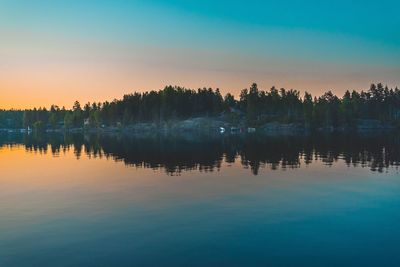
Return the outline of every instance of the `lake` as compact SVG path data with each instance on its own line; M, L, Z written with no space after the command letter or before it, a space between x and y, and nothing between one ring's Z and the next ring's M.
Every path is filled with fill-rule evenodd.
M387 134L296 136L278 137L250 135L242 136L161 136L146 137L67 135L56 134L36 135L0 134L0 266L214 266L400 266L400 177L398 167L400 163L400 134Z

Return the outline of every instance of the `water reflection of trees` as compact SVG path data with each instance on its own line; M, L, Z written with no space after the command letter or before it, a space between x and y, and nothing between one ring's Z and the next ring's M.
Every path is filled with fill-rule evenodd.
M141 138L110 136L88 136L80 134L70 135L53 134L49 135L0 135L0 146L9 145L23 144L27 150L37 153L50 153L55 156L72 150L78 159L83 155L90 157L103 157L123 162L127 165L144 168L163 169L169 174L177 174L188 170L211 171L219 170L223 162L232 163L239 161L243 167L250 169L253 174L257 175L260 168L280 169L295 168L310 164L315 161L320 161L327 165L332 165L342 160L349 166L356 166L367 167L374 171L382 172L390 167L397 167L400 162L400 136L395 134L353 136L355 135L338 135L287 137L270 137L262 136L242 137L238 136L220 137L157 137Z

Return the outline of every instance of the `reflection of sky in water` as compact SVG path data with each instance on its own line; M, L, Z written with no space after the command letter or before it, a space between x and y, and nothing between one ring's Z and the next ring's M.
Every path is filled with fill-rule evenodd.
M178 176L170 176L163 169L137 168L104 157L90 158L84 152L77 161L73 149L62 152L56 158L50 153L31 152L20 146L5 146L0 149L0 266L60 266L171 265L245 265L295 265L318 266L334 265L373 266L395 265L400 259L397 252L397 245L400 235L398 227L400 200L400 183L397 170L391 167L382 173L372 172L369 168L349 167L341 160L329 166L319 159L306 165L301 161L300 167L274 170L270 168L261 168L256 176L243 166L239 159L232 163L222 162L220 168L211 172L184 171Z

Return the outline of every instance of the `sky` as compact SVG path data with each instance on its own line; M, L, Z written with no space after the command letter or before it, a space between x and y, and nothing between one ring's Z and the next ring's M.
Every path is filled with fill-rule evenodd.
M0 0L0 108L17 108L48 107L53 104L70 108L75 100L82 102L112 100L135 91L159 90L168 85L178 85L193 88L206 87L219 88L223 94L230 92L237 96L241 89L249 87L255 81L262 90L273 86L310 92L317 96L328 90L341 95L347 90L368 89L371 83L381 82L391 87L400 85L400 2L392 0L365 1L269 0L262 1L208 0L197 1L173 0L34 0Z

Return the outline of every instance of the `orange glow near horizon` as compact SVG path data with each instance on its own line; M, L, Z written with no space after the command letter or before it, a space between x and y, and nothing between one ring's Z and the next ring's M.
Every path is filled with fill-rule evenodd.
M352 9L339 8L332 19L340 19L340 23L325 18L332 13L322 4L321 10L315 8L320 2L313 3L311 9L302 4L298 8L304 8L303 23L296 19L297 9L289 10L278 2L263 3L258 9L253 5L226 5L211 17L206 11L218 6L211 2L205 10L193 8L193 14L184 9L149 1L62 1L23 1L0 1L0 109L23 109L37 107L49 107L53 104L70 109L76 99L82 103L110 101L121 98L125 94L163 89L166 85L175 85L195 89L204 87L219 88L222 94L231 93L238 97L241 90L256 82L261 90L268 90L272 87L300 90L302 96L306 90L313 95L318 96L329 90L341 97L346 90L367 90L371 83L381 82L391 87L400 86L400 55L397 23L386 19L371 21L357 5ZM387 14L387 10L377 13L384 5L376 4L375 8L370 8L371 14ZM347 24L337 15L348 11ZM243 10L255 16L243 16ZM228 19L230 12L236 15ZM327 11L326 17L320 14Z
M261 90L268 90L273 86L278 88L297 89L303 94L307 91L317 97L330 89L340 97L347 90L367 90L371 83L382 82L394 87L398 82L400 70L395 66L386 67L357 64L346 64L314 61L302 58L287 59L271 55L260 56L215 50L165 48L139 45L125 46L120 44L96 45L90 50L88 43L77 49L59 47L49 51L38 44L33 50L20 52L6 49L4 59L0 64L0 109L25 109L43 107L49 108L53 104L70 109L76 99L82 103L110 101L121 98L125 94L163 89L166 85L175 85L195 89L204 87L219 88L222 94L231 93L238 97L241 90L256 82ZM0 61L2 56L0 46Z
M194 89L205 87L219 88L222 94L231 93L238 97L241 89L247 88L254 82L258 83L260 89L267 90L272 87L300 90L302 95L306 90L316 96L330 89L340 97L347 90L367 90L372 82L387 82L389 86L396 86L396 81L391 79L390 75L360 76L349 74L345 76L333 73L329 78L327 74L320 74L313 77L312 73L305 75L291 75L282 73L261 75L261 79L254 74L242 73L237 71L223 72L198 71L194 70L158 69L148 69L127 68L126 70L101 68L92 66L93 68L78 67L28 70L19 72L15 71L0 77L0 109L25 109L43 107L49 108L53 104L70 108L76 99L82 103L110 101L114 99L121 99L124 94L162 89L167 85L177 85Z

